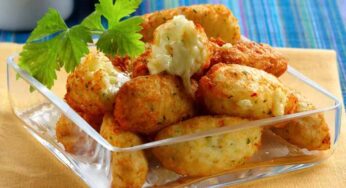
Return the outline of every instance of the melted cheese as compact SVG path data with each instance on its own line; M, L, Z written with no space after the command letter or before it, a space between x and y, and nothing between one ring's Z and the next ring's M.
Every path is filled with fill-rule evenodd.
M157 74L165 71L170 74L180 76L183 80L185 86L188 90L191 89L190 80L191 76L199 71L206 61L208 57L208 50L205 44L207 43L208 39L204 32L200 32L192 21L187 20L184 15L174 16L174 18L158 27L155 32L154 37L154 43L152 47L152 55L149 60L148 67L150 74Z
M81 59L81 66L79 66L79 70L80 68L85 74L85 78L89 80L92 80L94 76L97 72L102 71L104 76L102 76L102 79L103 83L106 87L104 92L107 93L116 93L122 85L130 79L130 78L127 74L116 69L113 65L109 58L105 56L102 52L92 51L85 57Z

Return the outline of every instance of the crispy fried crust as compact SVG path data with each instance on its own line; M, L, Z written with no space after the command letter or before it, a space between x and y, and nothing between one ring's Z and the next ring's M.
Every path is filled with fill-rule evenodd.
M244 41L239 41L233 45L229 48L222 47L225 43L221 40L211 39L212 43L214 43L213 54L211 60L211 66L218 63L233 64L237 64L244 65L256 68L265 71L278 77L284 73L287 69L288 62L286 58L284 58L281 54L277 52L270 46L266 44L259 44L254 42Z
M154 154L159 160L163 166L180 174L190 176L206 176L229 170L242 164L257 151L261 141L262 129L257 127L255 128L246 129L235 132L223 134L223 135L207 137L191 141L154 148L152 150ZM159 132L155 139L158 140L204 131L225 126L230 126L247 122L247 120L235 117L219 117L205 116L203 117L196 117L168 127Z
M56 137L58 141L59 142L64 145L65 151L66 151L73 154L81 154L88 153L94 149L95 143L92 139L88 137L86 133L85 133L78 127L72 122L63 115L62 115L58 121L56 125ZM81 116L83 116L82 113Z
M299 146L297 147L305 148L309 150L326 150L330 148L330 141L331 143L328 125L325 121L323 114L317 114L310 116L301 118L297 120L294 120L282 127L273 127L272 131L286 140L292 144ZM305 97L296 92L295 95L298 99L297 112L301 112L316 109L311 103L307 101Z
M205 106L208 111L213 114L228 115L241 117L258 119L265 118L287 114L295 112L296 106L296 98L287 87L284 86L276 77L261 70L242 65L232 64L216 64L209 70L207 74L200 79L199 84L199 88L197 92L198 96Z
M100 129L100 127L102 123L103 115L96 115L88 114L84 112L78 112L81 117L86 121L97 131L101 130Z
M156 28L160 25L171 19L175 16L180 14L185 15L186 18L195 22L201 25L204 29L208 37L219 37L228 42L233 43L237 42L240 38L240 31L237 19L233 15L229 9L223 5L192 5L194 6L182 7L174 8L143 15L144 22L142 24L143 29L142 29L141 33L143 36L143 41L147 42L151 42L153 39L153 34Z
M142 76L134 78L123 85L120 89L116 97L116 102L114 114L116 120L123 129L146 134L153 133L173 123L175 123L185 118L193 116L195 112L193 101L186 92L181 81L178 77L170 75L151 75L147 76Z
M67 92L65 96L66 102L73 108L79 111L98 116L98 115L102 115L107 112L111 112L113 110L115 94L118 86L124 80L119 80L119 74L124 74L115 69L111 62L103 53L97 52L90 52L82 61L76 68L68 77L66 87Z
M149 75L149 71L147 65L152 51L150 47L148 47L145 52L138 57L133 61L133 70L131 76L133 78L140 76Z
M120 71L127 72L132 72L132 62L130 57L128 56L123 57L119 56L115 55L117 56L108 56L108 57L111 61L114 67L118 68Z
M146 180L146 177L148 173L148 163L146 159L143 151L135 151L133 152L113 152L111 165L112 171L112 187L115 188L129 187L138 188L142 187ZM100 133L105 139L113 145L119 147L129 147L141 144L143 143L139 136L133 133L126 131L120 130L119 126L114 120L112 114L106 114L104 117Z

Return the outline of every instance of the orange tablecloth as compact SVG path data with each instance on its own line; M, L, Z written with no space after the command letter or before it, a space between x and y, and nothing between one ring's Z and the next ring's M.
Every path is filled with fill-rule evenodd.
M81 187L85 187L85 184L65 166L58 161L53 155L28 134L22 126L22 122L15 117L11 110L7 95L6 84L6 66L5 62L7 57L14 52L20 50L20 46L8 43L0 43L0 143L0 187ZM242 188L249 187L269 188L304 187L331 187L335 188L342 187L346 187L346 129L343 121L340 138L337 149L333 156L323 163L315 167L304 170L248 183L237 186ZM337 69L336 56L334 51L324 50L281 49L280 49L283 54L289 58L291 65L317 82L337 96L341 99L341 93Z

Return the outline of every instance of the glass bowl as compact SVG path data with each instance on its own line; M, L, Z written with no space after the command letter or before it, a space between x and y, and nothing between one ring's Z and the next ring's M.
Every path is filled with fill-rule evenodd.
M179 187L219 187L236 184L298 170L311 167L320 163L332 155L339 137L340 131L341 103L335 96L290 66L287 72L279 78L285 84L300 91L316 106L315 110L252 121L234 126L226 126L202 132L156 141L152 141L139 145L123 148L115 147L110 144L67 104L63 99L67 75L63 72L59 72L55 86L50 90L28 74L17 65L17 54L8 58L7 65L7 81L9 97L13 111L19 119L24 122L23 126L45 147L49 150L63 163L82 179L91 187L110 187L112 179L112 173L111 157L112 152L130 152L143 150L147 157L149 164L149 171L144 187L162 186ZM150 154L151 148L191 141L198 139L239 131L250 127L263 127L262 142L258 151L242 165L222 173L200 177L189 177L180 175L161 166L159 162ZM271 126L298 120L315 114L323 114L328 125L331 143L330 149L321 151L315 150L311 151L297 147L289 143L269 130ZM80 133L86 135L85 145L82 151L77 154L72 154L66 151L63 145L57 141L56 132L56 123L62 114L74 123ZM30 87L35 88L34 92L29 91Z

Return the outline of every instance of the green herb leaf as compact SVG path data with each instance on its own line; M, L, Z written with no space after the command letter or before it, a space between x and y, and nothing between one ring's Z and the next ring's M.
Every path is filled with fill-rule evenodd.
M118 22L123 18L128 16L133 13L137 9L141 2L141 0L116 0L114 4L113 2L115 1L111 0L100 0L100 3L95 6L96 7L96 11L104 16L107 20L110 28L111 28Z
M19 66L49 88L52 87L56 78L56 71L63 67L68 72L72 72L80 62L80 60L84 54L88 53L88 42L92 42L92 34L99 34L100 38L96 45L98 49L107 54L113 55L117 54L123 56L128 55L132 57L139 55L144 51L144 43L140 40L142 36L139 32L141 28L142 19L138 17L134 17L123 21L120 21L134 12L141 2L141 0L117 0L114 4L114 0L100 0L100 3L96 4L96 10L83 20L81 24L68 28L56 9L49 9L47 13L39 20L37 26L33 31L23 48L23 50L20 54L19 62ZM107 20L109 27L107 31L102 25L100 20L103 15Z
M58 64L56 63L57 53L57 48L56 43L58 43L61 38L61 34L53 39L44 42L36 43L27 43L23 48L22 52L20 53L19 66L28 72L34 77L49 88L53 86L54 81L56 78L56 74L55 70L58 69Z
M118 23L110 29L102 34L96 44L98 49L107 54L114 55L116 54L122 56L129 55L130 57L134 57L140 55L144 50L144 43L140 39L143 37L137 32L141 30L140 23L142 23L142 19L139 17L134 17Z
M97 12L103 16L108 20L114 20L116 23L116 20L114 18L115 16L113 0L99 0L99 3L95 5L95 8Z
M57 10L50 8L43 18L39 20L36 27L30 35L30 36L27 41L28 42L30 42L41 39L48 36L53 34L59 32L66 30L68 28L60 15Z
M144 43L140 40L143 36L138 32L143 28L139 25L144 21L139 17L133 17L123 21L119 21L123 18L128 16L136 10L140 4L142 0L116 0L114 4L112 0L100 0L100 4L96 4L96 12L103 16L107 19L108 23L109 29L102 34L96 44L98 49L103 52L110 55L114 55L116 54L122 56L129 55L130 57L134 57L140 55L145 50Z
M139 6L141 4L142 0L116 0L114 7L114 10L116 14L115 19L115 20L120 21L120 19L121 19L128 16L136 11L136 10ZM127 8L124 8L125 7Z
M66 71L66 72L70 72L74 70L74 69L80 62L81 57L89 52L87 43L92 42L91 33L84 26L78 25L76 26L75 26L63 33L61 39L58 50L58 59L61 67L63 64Z
M87 28L81 25L75 26L70 29L66 27L59 27L62 25L50 29L51 33L43 31L44 26L44 22L48 20L48 23L56 22L57 23L61 22L65 24L64 22L56 10L50 9L39 22L39 23L30 37L33 41L28 40L20 54L19 62L19 66L25 70L43 84L50 88L52 87L56 78L56 70L60 69L63 65L67 72L71 72L79 63L82 56L88 52L87 42L92 42L91 34ZM48 40L43 40L40 36L44 38L48 36L52 38Z
M90 14L90 15L85 18L84 19L81 24L82 25L87 28L93 31L103 31L105 30L101 22L101 14L96 11L94 11L94 12Z

